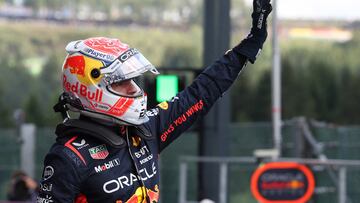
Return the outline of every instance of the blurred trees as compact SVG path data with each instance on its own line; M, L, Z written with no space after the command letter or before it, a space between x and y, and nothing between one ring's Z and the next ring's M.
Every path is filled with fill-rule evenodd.
M359 34L356 34L353 40L346 43L332 43L324 41L285 41L282 45L282 105L283 119L288 119L298 116L305 116L323 121L346 124L360 124L360 109L358 105L360 101L360 91L356 88L360 87L360 58L356 57L360 54L359 44L360 46ZM234 99L233 108L242 113L241 114L235 113L234 120L239 120L237 115L246 115L252 121L267 121L271 119L271 95L270 70L266 69L260 73L261 76L251 90L252 93L244 92L241 84L235 84L237 90L233 91ZM247 80L252 77L251 73L245 73L242 77ZM259 61L261 64L263 60L272 60L265 53L265 59Z
M149 0L145 1L139 0L121 0L123 1L111 0L104 1L98 0L53 0L49 1L43 0L24 0L23 5L34 10L33 15L37 17L48 18L48 19L53 18L60 20L86 20L115 21L119 23L130 23L134 22L137 24L153 24L174 23L178 22L187 25L201 22L201 10L202 0L186 0L178 1L156 0ZM16 1L9 0L8 3L13 3Z
M12 24L0 23L0 65L0 126L14 126L13 112L21 107L26 113L26 121L35 123L39 125L53 125L60 121L60 116L53 113L52 107L61 91L61 81L60 74L62 61L65 56L64 48L67 42L92 36L101 36L118 37L123 41L137 48L157 66L178 67L201 67L201 46L202 42L201 29L195 28L184 30L176 30L157 28L109 27L63 26L18 23ZM360 35L356 34L351 42L337 43L322 41L296 40L283 41L282 48L282 92L283 118L288 119L300 115L324 121L347 124L360 124L359 102L360 98L360 61L359 57L360 49ZM231 89L233 121L269 121L271 117L271 72L270 43L267 43L264 52L255 65L251 65L243 71L238 80Z

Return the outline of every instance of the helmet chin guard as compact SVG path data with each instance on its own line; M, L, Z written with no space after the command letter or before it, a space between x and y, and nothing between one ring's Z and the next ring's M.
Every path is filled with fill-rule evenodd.
M117 94L111 90L111 84L135 78L149 71L155 74L159 74L155 67L137 50L132 48L116 39L99 37L97 38L92 38L70 42L66 47L68 54L64 62L62 70L62 83L64 92L63 97L67 108L71 111L78 112L81 114L113 123L124 125L140 125L148 121L146 114L147 102L147 96L141 89L140 94L133 96L128 96Z

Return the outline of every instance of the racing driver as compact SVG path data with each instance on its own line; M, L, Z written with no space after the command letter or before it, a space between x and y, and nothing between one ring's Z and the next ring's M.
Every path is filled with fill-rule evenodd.
M267 37L267 18L272 9L269 0L253 0L252 27L249 35L236 46L227 52L198 76L192 84L179 93L169 101L161 103L154 109L147 110L147 95L136 82L136 78L149 71L154 74L159 74L155 67L136 49L116 39L101 37L90 38L71 42L66 46L67 55L62 68L62 78L63 92L54 108L55 112L61 112L64 118L63 122L57 126L56 131L57 139L44 159L44 166L40 189L37 199L37 203L54 202L68 203L72 202L81 203L91 202L102 203L106 202L127 203L158 203L160 189L159 182L159 154L183 132L191 126L197 118L205 115L216 101L229 88L248 61L254 63ZM68 111L80 113L78 118L70 118Z

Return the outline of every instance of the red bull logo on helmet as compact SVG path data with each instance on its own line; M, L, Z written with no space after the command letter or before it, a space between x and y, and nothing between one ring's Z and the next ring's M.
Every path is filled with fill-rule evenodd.
M99 69L99 68L103 67L103 63L99 60L90 57L79 55L75 55L73 56L69 56L66 60L63 67L64 67L64 71L68 69L70 73L71 74L77 77L78 80L82 83L86 85L93 84L95 85L98 84L102 77L102 75L99 76L101 77L96 78L92 78L90 72L95 68Z
M84 77L85 75L85 61L83 56L74 56L67 58L67 59L64 65L64 69L70 68L70 73L80 75Z
M98 102L102 102L103 92L101 89L96 89L96 91L94 92L90 90L87 86L78 82L77 82L74 84L69 82L67 79L66 75L63 75L63 86L66 91L75 93L92 101Z

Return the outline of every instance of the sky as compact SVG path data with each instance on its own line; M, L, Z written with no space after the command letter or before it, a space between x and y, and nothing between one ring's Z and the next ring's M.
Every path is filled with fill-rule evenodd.
M360 0L277 0L278 8L278 14L280 18L285 19L328 19L351 20L360 20ZM244 0L248 3L252 3L252 0Z

